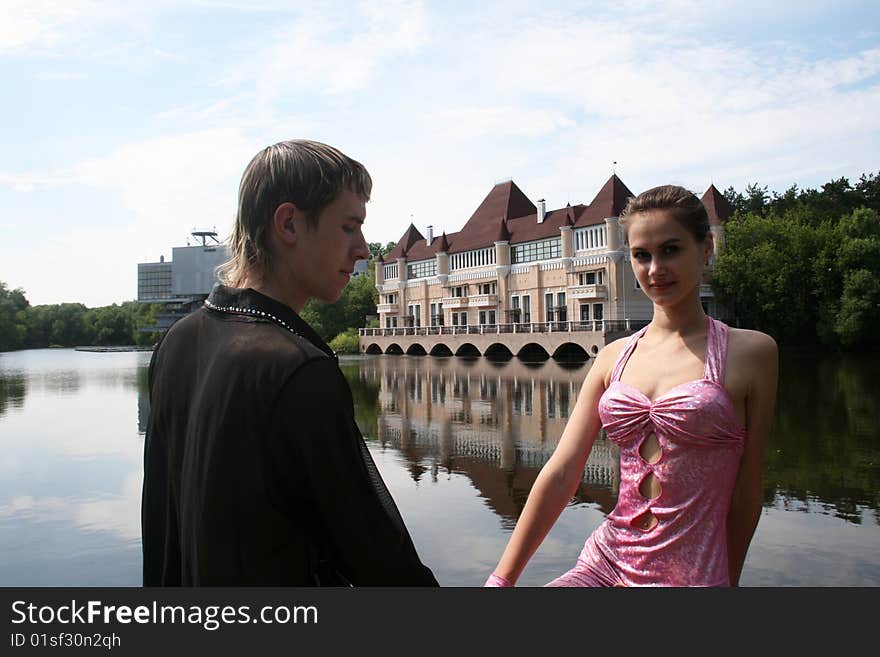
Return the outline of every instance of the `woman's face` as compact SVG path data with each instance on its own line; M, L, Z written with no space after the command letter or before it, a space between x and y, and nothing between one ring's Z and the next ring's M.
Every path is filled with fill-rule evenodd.
M702 243L675 218L666 211L656 210L630 215L627 226L630 260L634 273L641 287L655 305L669 307L693 300L699 302L699 288L705 264L712 252L713 243L711 232Z

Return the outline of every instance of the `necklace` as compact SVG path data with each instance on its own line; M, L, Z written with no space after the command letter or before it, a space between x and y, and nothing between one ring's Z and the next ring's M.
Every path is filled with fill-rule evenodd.
M203 304L211 310L235 314L251 315L257 317L261 317L272 321L281 326L293 334L304 339L306 339L288 324L270 313L264 311L260 311L252 308L247 308L227 306L217 306L206 299Z

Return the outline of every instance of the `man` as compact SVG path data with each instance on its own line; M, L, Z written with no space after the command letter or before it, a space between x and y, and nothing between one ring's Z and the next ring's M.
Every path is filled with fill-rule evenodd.
M355 422L352 397L333 352L298 315L308 298L337 301L358 260L370 256L362 231L372 183L365 167L328 145L308 141L286 141L262 150L247 166L240 185L238 211L230 241L231 256L204 307L174 325L156 349L150 367L151 410L145 445L145 473L142 507L144 585L206 585L437 585L434 575L420 561L398 511L371 458Z

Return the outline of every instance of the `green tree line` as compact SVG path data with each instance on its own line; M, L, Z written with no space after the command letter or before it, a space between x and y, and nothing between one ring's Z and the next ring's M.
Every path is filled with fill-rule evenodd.
M162 305L142 304L133 301L90 309L79 303L31 306L22 289L11 290L0 280L0 351L46 347L147 345L157 342L159 334L140 330L155 325L155 315L162 310ZM367 325L367 317L375 316L378 297L374 284L375 258L391 251L396 243L390 242L383 246L379 243L369 243L371 258L367 274L353 278L338 302L331 304L310 300L303 309L302 316L338 353L355 353L359 351L357 329Z
M835 179L818 189L800 190L794 185L782 194L768 193L767 188L752 184L741 194L730 188L724 193L736 210L726 226L726 243L713 270L712 285L721 301L728 306L737 324L767 332L785 345L820 345L831 348L859 349L880 347L880 174L863 175L854 186L845 178Z
M68 303L31 306L22 289L11 289L0 280L0 351L34 348L88 346L151 345L159 338L157 334L139 330L155 324L155 314L162 306L142 304L133 301L96 308L88 308L80 303Z

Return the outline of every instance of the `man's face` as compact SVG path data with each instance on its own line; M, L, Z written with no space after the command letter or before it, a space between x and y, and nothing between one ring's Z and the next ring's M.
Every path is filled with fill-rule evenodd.
M365 200L357 194L344 189L321 213L316 228L308 227L304 220L298 228L298 235L294 257L297 281L300 294L304 296L303 303L309 298L315 298L329 303L338 300L354 269L355 261L369 257L369 249L361 231L366 214Z

